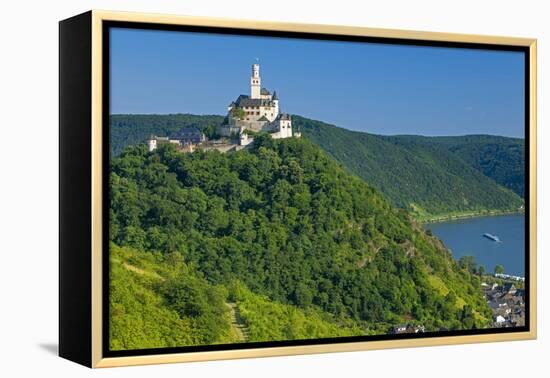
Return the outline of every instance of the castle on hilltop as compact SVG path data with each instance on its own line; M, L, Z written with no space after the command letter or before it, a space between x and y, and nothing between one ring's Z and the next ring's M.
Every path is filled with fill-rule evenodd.
M255 132L268 132L275 139L289 138L294 136L299 138L300 132L293 132L291 116L288 114L280 112L280 108L279 99L275 91L271 93L265 88L261 87L260 64L253 64L250 82L250 96L242 94L234 101L229 104L227 116L218 131L220 135L227 136L239 134L241 142L241 145L251 141L246 132L248 130Z
M253 64L250 82L250 95L241 95L226 108L228 112L223 122L216 130L221 139L208 140L202 132L194 127L183 128L170 136L151 136L147 142L149 151L153 151L161 144L174 144L181 152L193 152L197 147L206 150L216 150L224 152L246 148L252 145L254 138L246 131L257 132L268 132L272 138L277 139L296 137L301 137L301 132L293 131L291 115L280 112L279 100L275 91L271 94L267 89L261 87L260 64Z

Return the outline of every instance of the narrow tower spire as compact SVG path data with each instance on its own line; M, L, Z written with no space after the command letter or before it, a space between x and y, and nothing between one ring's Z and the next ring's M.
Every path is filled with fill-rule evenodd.
M250 97L254 99L259 99L260 97L261 86L260 69L260 65L256 63L252 65L251 86L251 95Z

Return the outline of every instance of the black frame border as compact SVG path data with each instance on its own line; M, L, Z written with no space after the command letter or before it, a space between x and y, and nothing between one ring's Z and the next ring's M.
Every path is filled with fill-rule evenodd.
M92 311L91 294L92 290L91 257L91 210L92 206L91 175L91 153L92 147L90 130L92 114L91 102L92 86L92 13L90 11L59 22L59 198L59 292L59 319L58 324L59 356L86 366L92 367Z
M529 332L531 328L530 320L531 312L530 289L530 216L531 209L530 186L531 168L530 153L530 106L531 102L530 93L531 88L530 77L530 48L526 46L506 45L463 42L420 40L403 38L377 37L300 32L278 31L236 28L121 21L102 21L102 125L102 142L103 148L102 165L103 183L102 208L103 212L102 269L102 358L184 353L277 347L365 342L372 341L418 339L444 337ZM109 217L110 139L110 32L111 28L119 28L162 31L169 31L274 38L282 38L400 45L520 52L524 53L524 92L525 187L525 293L526 313L525 326L510 328L492 328L472 330L440 331L417 334L358 336L333 338L293 340L246 343L220 344L159 348L124 350L113 351L109 349Z

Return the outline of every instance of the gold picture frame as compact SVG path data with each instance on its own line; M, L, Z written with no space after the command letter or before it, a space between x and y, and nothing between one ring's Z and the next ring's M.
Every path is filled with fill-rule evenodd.
M330 25L302 24L136 13L93 10L60 23L60 271L60 356L90 367L106 367L275 356L398 348L535 339L537 335L537 315L536 215L537 203L536 66L537 43L535 39L386 29ZM115 357L104 356L105 333L103 333L105 264L103 260L105 243L103 192L106 184L103 159L105 153L104 136L104 87L105 80L104 63L105 25L109 22L224 28L268 32L312 33L319 35L333 35L464 44L515 46L525 48L528 52L529 107L528 164L529 191L528 196L529 248L529 274L528 331L451 336L445 336L305 345L263 347L247 349L214 350L160 354L149 354ZM68 146L68 139L79 140L84 149ZM88 126L74 127L75 123L85 122ZM80 200L81 208L70 210Z

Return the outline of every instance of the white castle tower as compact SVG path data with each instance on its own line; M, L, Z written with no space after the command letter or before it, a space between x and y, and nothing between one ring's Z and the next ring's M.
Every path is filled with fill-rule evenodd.
M259 64L253 64L252 66L251 87L251 94L250 98L253 99L259 99L261 96L261 87L260 68Z
M270 134L272 138L276 139L296 137L300 137L300 132L293 132L291 116L285 113L281 113L280 102L276 92L271 93L267 88L261 88L260 65L256 62L252 67L250 82L250 95L240 94L236 100L232 101L227 108L228 114L223 124L218 127L218 131L219 135L227 137L234 135L240 135L240 145L245 146L251 143L253 139L244 131L249 130L255 132L266 132Z

